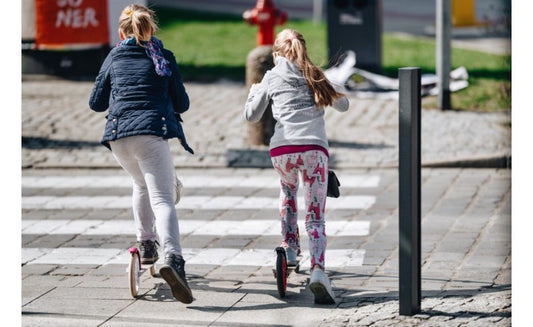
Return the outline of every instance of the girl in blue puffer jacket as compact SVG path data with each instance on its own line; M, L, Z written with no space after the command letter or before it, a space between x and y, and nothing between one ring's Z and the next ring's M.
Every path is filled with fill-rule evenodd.
M175 174L168 139L177 137L186 151L193 153L186 140L180 121L180 114L189 109L189 99L184 87L176 60L172 52L164 49L162 43L153 35L157 28L154 17L154 12L143 6L134 4L126 7L119 18L119 35L122 41L112 49L102 65L90 97L89 105L92 110L99 112L109 109L102 144L111 149L117 161L131 175L133 182L133 210L137 240L140 244L141 262L145 264L153 263L158 260L157 239L162 243L165 261L159 273L170 286L174 297L184 303L191 303L194 298L186 280L180 240L178 220L174 204L175 198Z

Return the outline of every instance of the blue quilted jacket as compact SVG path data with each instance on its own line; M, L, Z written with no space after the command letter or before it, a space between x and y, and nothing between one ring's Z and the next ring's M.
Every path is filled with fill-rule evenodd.
M176 60L172 52L163 48L163 55L170 62L171 76L159 76L155 71L155 67L151 58L147 56L144 48L136 44L125 44L112 49L103 63L95 82L89 101L90 108L95 111L102 112L109 109L103 137L101 143L110 149L109 141L135 135L153 135L160 136L166 139L176 137L180 140L183 147L190 153L195 153L187 143L181 123L180 114L189 109L189 99L184 87Z

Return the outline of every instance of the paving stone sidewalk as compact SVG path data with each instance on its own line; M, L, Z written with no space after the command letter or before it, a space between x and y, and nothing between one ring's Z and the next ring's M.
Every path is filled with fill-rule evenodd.
M271 272L260 270L255 272L218 269L213 272L200 268L190 272L201 279L192 282L199 300L192 308L177 307L175 302L160 300L162 290L157 288L148 293L148 301L134 301L124 298L117 299L114 289L123 287L123 271L96 270L86 274L76 269L59 270L45 276L27 267L24 281L33 299L27 309L46 312L48 304L68 312L80 307L87 309L83 315L25 315L24 326L38 326L85 321L86 325L123 326L176 325L176 312L186 315L185 325L233 326L256 316L255 325L372 326L511 326L510 169L469 169L464 167L509 167L511 155L510 113L483 113L424 110L422 116L422 159L424 167L424 228L422 313L413 317L399 316L397 287L397 188L395 175L398 157L398 104L392 100L362 99L350 95L350 109L345 115L332 111L326 114L332 166L341 170L384 171L389 177L389 186L380 191L375 211L363 213L377 228L360 246L366 249L365 265L355 272L338 270L331 278L339 299L336 309L314 307L311 293L306 291L307 274L298 275L290 282L301 296L287 301L272 301L272 294L265 294L264 281L271 282ZM23 80L22 85L22 173L48 173L54 168L86 169L96 172L104 168L119 168L112 154L99 143L103 129L105 113L94 113L87 107L92 82L49 80ZM242 83L220 82L216 83L186 83L192 109L183 115L187 137L196 154L192 156L181 150L175 139L170 143L175 165L182 169L212 168L215 172L230 168L270 168L267 147L246 145L247 124L242 115L247 90ZM149 318L154 310L164 314L153 320ZM428 167L454 167L459 169L432 169ZM118 305L124 307L118 312L111 309ZM81 302L75 299L81 294Z
M186 270L196 299L190 306L173 301L169 288L159 279L144 274L140 299L133 299L129 295L124 264L27 264L22 266L22 326L328 326L440 326L453 327L476 326L511 326L511 175L509 169L443 169L423 168L422 239L422 291L421 312L413 316L399 316L398 287L398 177L396 169L340 169L340 175L351 174L379 176L380 182L376 187L343 189L346 195L362 194L376 196L376 202L369 209L349 210L336 209L328 211L328 220L369 221L369 234L355 237L329 237L328 250L348 248L366 251L361 266L339 266L327 268L338 303L332 306L316 305L307 285L310 272L305 269L289 278L288 296L279 298L270 266L240 266L200 264L188 264ZM23 246L30 249L49 248L127 248L133 235L48 235L24 234ZM63 220L67 231L69 219L102 219L112 221L131 218L131 209L100 208L81 210L33 208L24 210L22 219ZM253 237L184 234L183 249L225 247L229 249L272 249L277 238L258 235ZM275 216L277 209L237 210L187 210L178 208L182 220L269 219ZM123 195L130 192L129 188L88 189L80 185L64 183L62 187L25 189L24 195L59 195L90 194ZM59 170L37 169L23 171L24 176L117 176L117 170ZM232 185L223 188L189 190L187 194L216 194L221 197L239 194L257 194L274 196L279 190L258 188L245 189ZM267 177L273 172L269 169L224 169L203 169L205 176ZM184 176L198 174L198 169L179 169Z

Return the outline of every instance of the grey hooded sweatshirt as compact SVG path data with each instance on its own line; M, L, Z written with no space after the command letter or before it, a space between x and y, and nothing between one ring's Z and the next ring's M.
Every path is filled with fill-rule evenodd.
M258 122L271 101L273 117L276 121L275 130L270 142L270 149L288 145L318 145L329 151L324 118L324 110L317 108L311 91L304 76L296 63L290 62L285 57L277 56L274 69L266 72L260 84L253 85L250 90L246 104L244 114L247 121ZM350 103L346 97L338 98L331 107L341 112L347 111Z

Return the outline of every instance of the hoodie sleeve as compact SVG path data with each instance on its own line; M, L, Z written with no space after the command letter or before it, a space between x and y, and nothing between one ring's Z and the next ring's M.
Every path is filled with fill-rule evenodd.
M337 99L333 102L332 107L336 110L340 112L345 112L348 110L349 106L349 101L346 96L344 96Z
M268 84L269 72L267 71L262 80L260 84L254 84L250 89L247 100L245 105L245 109L244 114L246 120L252 122L257 122L260 120L269 104L270 99L268 93Z
M340 112L345 112L348 110L349 106L349 102L346 96L342 96L334 101L331 107ZM331 81L329 81L332 86L335 90L336 92L344 94L346 92L346 88L341 84L335 83Z

